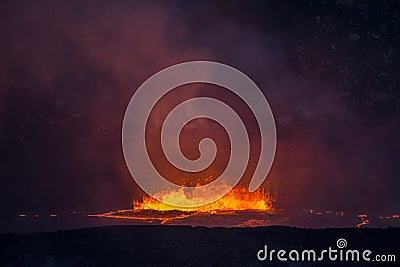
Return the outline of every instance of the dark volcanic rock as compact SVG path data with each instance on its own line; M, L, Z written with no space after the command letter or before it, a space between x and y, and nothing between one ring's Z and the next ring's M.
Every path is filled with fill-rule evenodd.
M259 262L256 256L257 252L267 244L270 249L302 250L311 249L318 251L331 247L337 249L336 242L340 237L347 240L347 249L371 250L374 254L394 254L400 260L399 250L400 236L400 228L374 229L343 228L339 229L303 229L287 227L227 228L186 227L182 226L115 226L108 227L30 234L6 234L0 235L0 266L7 266L257 266L317 266L315 262L293 262L281 263L276 259L272 262ZM362 261L358 264L354 263L332 262L325 260L322 265L331 266L371 266ZM389 266L396 266L396 263L385 263Z

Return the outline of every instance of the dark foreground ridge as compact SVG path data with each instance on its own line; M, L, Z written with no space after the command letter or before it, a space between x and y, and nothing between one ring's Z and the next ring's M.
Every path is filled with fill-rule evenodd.
M323 266L398 266L400 259L400 228L374 229L341 228L337 229L303 229L277 226L250 228L217 228L174 226L111 226L85 229L29 234L0 234L0 266ZM257 252L266 245L271 249L299 250L312 249L319 251L330 248L337 249L336 242L339 238L347 239L347 249L355 249L362 251L369 249L374 254L394 254L397 260L393 263L361 262L332 262L326 259L322 262L280 262L276 259L272 262L265 261L261 263L257 258Z

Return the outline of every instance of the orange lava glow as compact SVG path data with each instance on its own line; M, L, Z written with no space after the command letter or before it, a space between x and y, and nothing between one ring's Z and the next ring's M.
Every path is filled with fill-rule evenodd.
M358 224L357 225L358 228L360 228L364 225L366 225L370 223L371 222L367 219L367 215L365 214L359 214L357 217L361 219L361 222Z
M176 191L164 192L161 196L164 201L176 203L181 203L193 205L193 207L182 207L172 206L159 201L152 197L148 196L143 197L143 201L133 201L134 208L132 209L114 211L98 214L89 214L90 217L97 217L119 219L130 220L141 223L148 224L156 223L167 224L210 226L239 227L252 227L266 225L270 225L272 219L276 219L278 212L273 206L273 202L269 193L259 190L250 193L247 189L241 188L235 188L219 200L206 205L195 205L198 203L203 203L206 198L194 197L188 198L183 191Z
M272 209L272 201L270 195L261 190L250 192L246 189L242 188L235 188L223 197L216 201L206 205L195 207L178 207L169 205L147 196L143 197L143 201L134 201L134 211L143 210L148 210L167 211L172 210L205 212L214 213L220 211L238 211L251 210L268 211ZM200 204L202 199L188 199L183 191L170 191L172 192L167 192L162 195L162 200L177 200L169 202L184 203L192 203L196 204L197 200Z

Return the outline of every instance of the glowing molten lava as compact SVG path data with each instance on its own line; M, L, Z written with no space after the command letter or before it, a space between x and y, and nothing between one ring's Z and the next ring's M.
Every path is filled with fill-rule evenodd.
M236 211L253 210L266 211L272 209L272 202L269 194L259 190L252 192L248 192L248 190L243 188L235 188L223 197L216 201L206 205L195 207L188 207L190 208L172 206L161 202L151 197L145 196L142 201L134 201L134 211L145 210L153 210L164 211L175 210L188 211L209 212L213 213L219 211ZM192 199L188 199L183 190L162 193L161 199L170 201L167 202L180 203L188 203L192 205L196 205L196 203L203 203L202 199L196 198Z

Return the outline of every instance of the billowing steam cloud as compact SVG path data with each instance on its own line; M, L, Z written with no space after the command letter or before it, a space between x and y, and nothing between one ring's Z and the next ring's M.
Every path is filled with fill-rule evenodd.
M125 109L136 88L151 75L168 66L190 60L213 60L229 64L249 75L263 91L269 102L276 118L278 129L278 144L275 162L265 185L278 194L278 204L285 208L322 208L346 210L393 210L400 197L393 189L399 185L395 173L399 165L396 156L399 147L397 139L399 118L391 118L379 123L369 123L368 114L360 114L342 100L342 90L330 79L317 79L298 74L288 64L287 42L292 42L285 32L271 34L247 23L220 15L221 10L206 10L201 14L188 4L184 7L174 3L169 5L155 2L97 3L61 3L50 2L37 4L33 2L4 4L1 11L0 36L0 86L1 116L0 141L5 148L2 158L1 169L3 180L0 200L2 209L105 209L129 206L132 197L137 197L142 193L135 185L128 172L122 155L120 130ZM193 85L188 93L176 97L183 99L210 93L217 90ZM231 98L237 109L246 112L246 108ZM318 45L312 44L310 48L320 49ZM251 177L251 167L245 177ZM174 103L173 98L165 103ZM168 109L169 105L158 107Z

